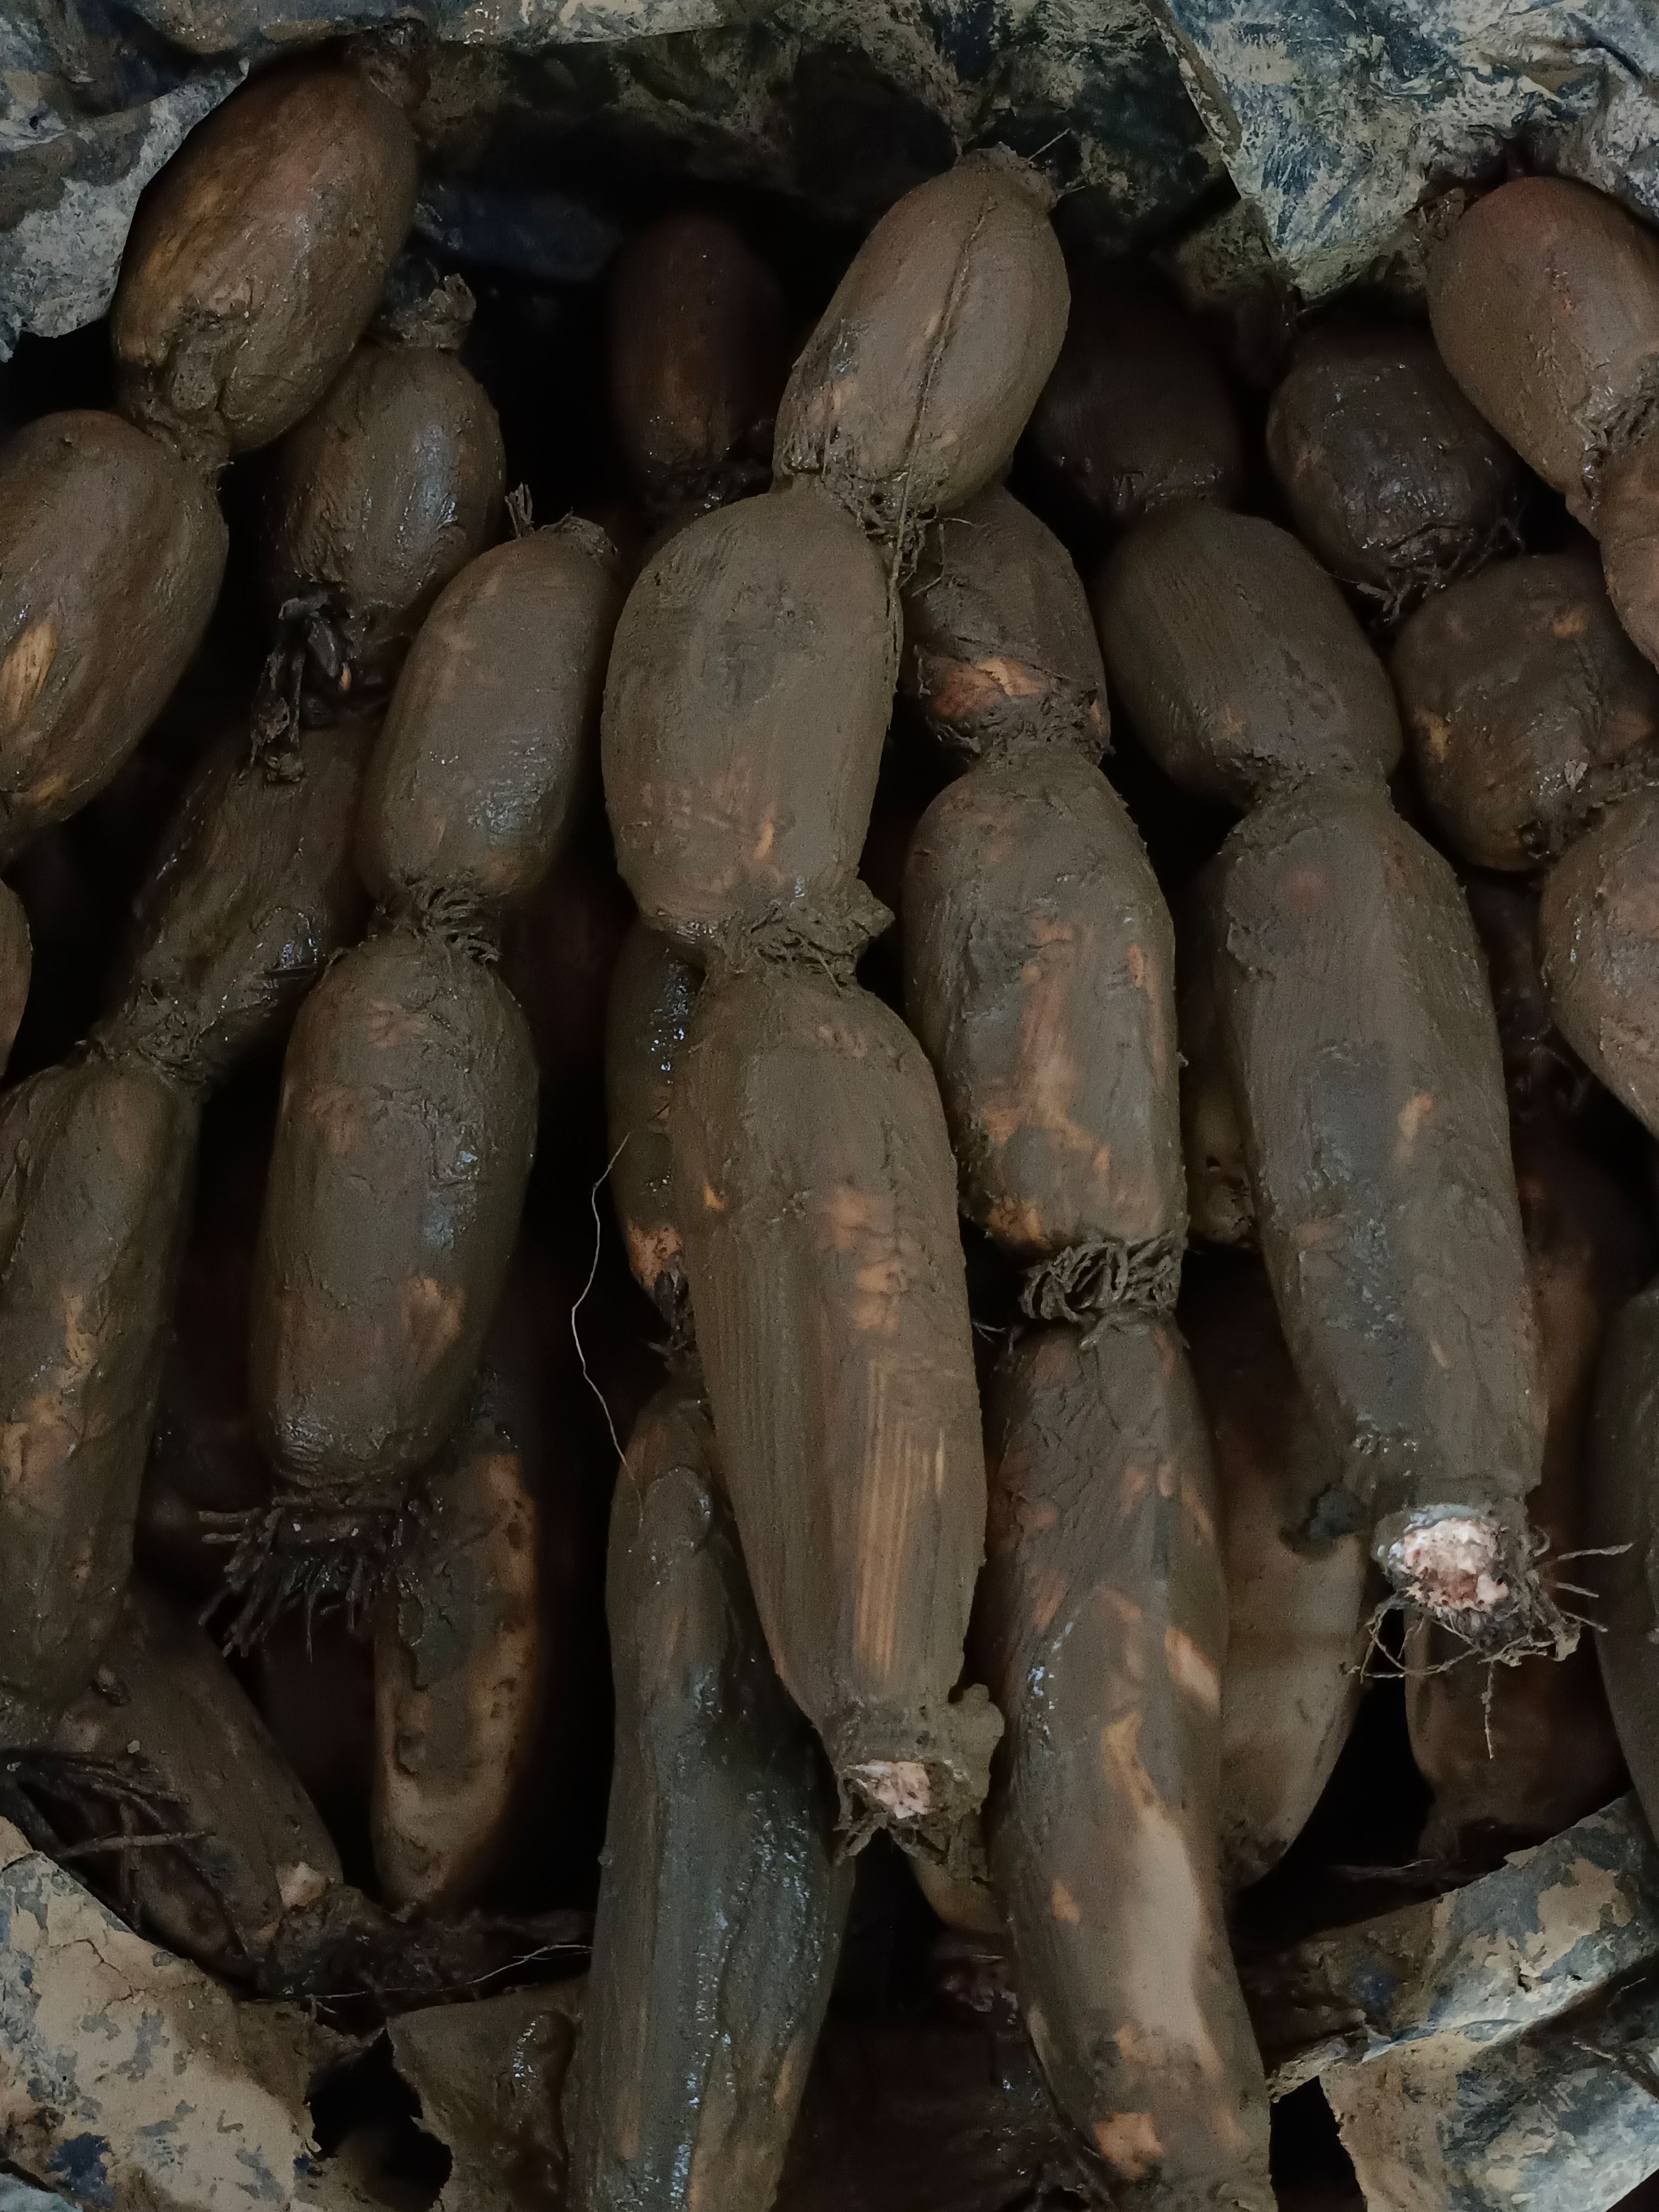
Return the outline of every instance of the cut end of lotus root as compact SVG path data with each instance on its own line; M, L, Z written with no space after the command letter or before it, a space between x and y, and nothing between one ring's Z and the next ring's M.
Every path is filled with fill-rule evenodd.
M884 1832L913 1856L946 1869L961 1880L983 1876L983 1860L977 1814L989 1785L989 1759L1002 1733L1002 1719L982 1687L975 1686L941 1709L921 1709L912 1715L855 1713L825 1732L840 1794L840 1845L846 1855L856 1854L878 1832Z
M1376 1534L1376 1553L1397 1597L1413 1612L1447 1627L1476 1650L1494 1656L1513 1650L1547 1651L1564 1658L1577 1647L1578 1629L1564 1616L1538 1578L1527 1536L1483 1514L1452 1509L1425 1509L1390 1519Z

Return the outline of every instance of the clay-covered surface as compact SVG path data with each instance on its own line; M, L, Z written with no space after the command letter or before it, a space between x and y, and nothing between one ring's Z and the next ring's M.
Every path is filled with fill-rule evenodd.
M1462 857L1480 866L1525 871L1558 855L1602 810L1638 787L1659 781L1659 678L1621 629L1591 554L1523 555L1452 586L1422 606L1404 626L1390 666L1414 763L1436 829Z
M1221 1025L1218 964L1224 934L1218 863L1212 862L1193 878L1176 903L1176 1018L1180 1056L1179 1095L1190 1234L1194 1239L1232 1247L1252 1247L1256 1240L1254 1194L1251 1190L1243 1127Z
M1659 393L1659 238L1614 200L1564 177L1517 178L1458 211L1448 206L1435 228L1426 261L1428 305L1436 342L1454 377L1476 407L1583 520L1593 516L1601 471L1644 422Z
M948 173L917 187L890 209L865 241L795 363L778 411L775 468L780 478L817 476L872 527L904 544L934 513L961 507L994 477L1011 454L1060 350L1070 301L1066 265L1048 218L1054 190L1041 173L1000 150L967 155Z
M783 929L833 926L856 896L857 862L870 817L896 675L896 641L884 562L852 518L815 484L734 502L682 530L647 563L623 609L606 682L603 742L605 793L621 870L648 921L686 946L715 945L772 919Z
M623 597L614 551L600 531L576 519L530 532L474 560L447 586L422 627L402 671L366 780L358 858L372 890L388 902L429 886L485 903L528 895L543 879L560 852L594 759L605 668Z
M1540 972L1537 925L1540 901L1535 889L1514 879L1493 876L1470 876L1463 890L1481 943L1496 1016L1512 1120L1543 1119L1553 1124L1571 1123L1592 1112L1601 1094L1555 1024Z
M1514 542L1523 477L1516 459L1454 383L1426 331L1413 325L1334 325L1316 331L1301 347L1273 395L1267 422L1267 453L1297 532L1336 575L1377 596L1389 612L1477 567Z
M386 1900L395 1908L454 1909L472 1902L501 1862L520 1812L548 1686L548 1612L557 1595L541 1576L543 1489L564 1472L548 1449L525 1331L499 1328L465 1419L436 1467L427 1474L374 1624L375 1746L371 1816L376 1869Z
M787 974L769 967L703 989L677 1074L668 1115L688 1276L720 1455L760 1616L783 1683L823 1735L842 1786L843 1819L856 1841L883 1823L915 1848L942 1856L957 1845L960 1818L979 1803L998 1723L981 1693L951 1705L985 1528L984 1466L952 1156L933 1075L918 1043L884 1005L805 967Z
M111 1048L136 1049L161 1066L202 1080L221 1079L234 1064L282 1038L305 995L337 952L361 935L368 902L355 865L353 844L363 769L376 732L373 726L342 719L301 732L291 760L298 776L250 758L246 732L233 728L210 752L186 794L136 898L123 988L98 1033Z
M1407 1663L1433 1669L1407 1679L1407 1709L1413 1759L1436 1793L1425 1844L1453 1857L1464 1843L1539 1841L1607 1802L1621 1784L1621 1758L1597 1672L1592 1636L1564 1661L1539 1656L1492 1669L1468 1661L1445 1631L1418 1632ZM1548 1545L1538 1564L1541 1580L1565 1607L1596 1620L1599 1607L1586 1597L1597 1563L1585 1559L1586 1429L1596 1366L1607 1323L1642 1284L1652 1264L1652 1241L1626 1188L1559 1131L1536 1125L1516 1129L1513 1143L1547 1412L1543 1479L1528 1500L1528 1520Z
M1388 676L1335 583L1299 542L1272 523L1192 502L1148 518L1121 544L1090 588L1108 671L1127 725L1167 774L1185 788L1241 806L1279 782L1321 773L1384 777L1397 763L1402 740Z
M51 1741L52 1751L114 1770L118 1790L105 1796L95 1776L85 1781L81 1819L66 1822L47 1796L46 1807L71 1842L115 1836L116 1848L85 1863L131 1923L176 1952L232 1978L252 1972L287 1910L311 1904L342 1875L338 1856L326 1830L249 1699L204 1629L154 1587L135 1581L91 1683L64 1715ZM190 1838L173 1849L119 1848L123 1832L176 1832ZM150 1798L149 1819L124 1818L118 1782L132 1782Z
M1500 1531L1502 1556L1485 1601L1500 1609L1519 1596L1524 1497L1540 1475L1544 1412L1496 1028L1474 928L1449 866L1375 793L1322 786L1261 805L1231 833L1220 865L1226 934L1221 991L1223 1023L1244 1126L1263 1253L1291 1357L1315 1414L1338 1455L1342 1481L1317 1510L1316 1526L1370 1528L1382 1549L1399 1515L1466 1516Z
M1180 1318L1214 1449L1228 1606L1227 1644L1222 1677L1220 1837L1224 1883L1237 1889L1261 1877L1303 1831L1345 1743L1359 1702L1369 1598L1366 1549L1355 1534L1311 1542L1303 1534L1319 1500L1338 1479L1336 1459L1301 1390L1283 1340L1265 1273L1255 1260L1216 1256L1188 1267Z
M21 901L9 886L0 886L0 1073L3 1073L27 1000L32 965L32 941L27 915Z
M1236 503L1243 488L1244 465L1240 427L1221 369L1194 326L1172 304L1158 297L1117 292L1096 280L1076 286L1064 344L1031 418L1030 447L1091 509L1121 526L1175 501L1201 498L1226 507Z
M227 556L228 534L210 487L141 432L112 414L80 410L44 416L14 434L0 450L0 849L10 854L37 830L71 814L112 779L162 707L200 642L218 593Z
M1650 425L1624 454L1604 468L1600 483L1595 521L1609 594L1626 632L1649 660L1659 665L1659 445Z
M1109 731L1103 666L1084 588L1065 547L1048 528L1000 485L994 485L928 531L902 599L905 635L901 683L937 737L971 756L1006 744L1055 739L1073 743L1093 760L1106 750Z
M622 949L613 976L606 1022L605 1079L609 1140L612 1158L608 1187L635 1279L667 1318L677 1312L685 1293L682 1239L674 1196L672 1148L667 1116L674 1070L687 1036L701 977L665 939L637 920Z
M483 389L452 351L428 343L372 342L360 345L319 403L283 441L274 459L269 494L266 584L275 606L309 592L326 592L338 612L342 640L356 675L380 673L410 641L443 586L490 542L499 521L506 462L495 411Z
M246 86L195 131L143 203L128 242L111 320L126 411L211 464L270 441L299 421L324 394L368 323L414 213L417 146L404 106L373 81L370 69L308 58L276 68Z
M836 1790L816 1739L779 1684L749 1592L732 1517L714 1468L708 1419L694 1398L671 1385L641 1415L619 1478L611 1522L606 1603L617 1693L617 1745L575 2115L576 2198L586 2212L671 2212L717 2203L736 2212L766 2212L772 2201L828 1999L852 1887L851 1868L835 1863Z
M0 1124L0 1745L13 1747L42 1741L64 1706L82 1690L115 1624L131 1567L139 1488L153 1420L195 1145L198 1109L188 1091L143 1062L94 1055L36 1075L8 1093Z
M936 1071L958 1164L963 1210L1018 1259L1036 1263L1080 1245L1106 1248L1107 1299L1170 1300L1187 1226L1178 1109L1172 923L1127 809L1095 766L1067 748L1024 751L979 763L945 790L924 815L912 842L903 899L906 1012Z
M1595 1638L1604 1686L1631 1778L1650 1822L1659 1814L1659 1513L1656 1513L1655 1473L1659 1449L1659 1285L1650 1285L1615 1316L1607 1330L1595 1383L1589 1442L1587 1536L1591 1546L1611 1547L1606 1555L1586 1561L1586 1579L1595 1589L1595 1612L1603 1632Z
M1659 789L1626 798L1571 847L1545 879L1540 906L1538 939L1545 988L1559 1030L1592 1073L1652 1131L1659 1131Z
M397 1486L443 1443L460 1413L506 1277L534 1145L537 1079L525 1018L491 968L438 932L390 929L336 962L307 1002L290 1040L256 1267L250 1364L255 1413L266 1448L290 1482L346 1498Z
M1166 1322L1138 1319L1088 1341L1071 1329L1048 1328L1024 1337L998 1366L986 1407L992 1495L988 1563L975 1619L975 1656L1007 1719L985 1821L992 1878L1009 1930L1027 2026L1055 2098L1103 2161L1122 2205L1219 2203L1271 2212L1266 2087L1228 1945L1218 1871L1218 1801L1226 1607L1215 1481L1204 1416L1177 1335Z
M609 308L609 389L612 422L634 480L653 512L666 518L698 512L769 488L775 418L787 369L786 307L777 279L732 225L699 210L684 210L667 215L634 236L618 257L611 278Z

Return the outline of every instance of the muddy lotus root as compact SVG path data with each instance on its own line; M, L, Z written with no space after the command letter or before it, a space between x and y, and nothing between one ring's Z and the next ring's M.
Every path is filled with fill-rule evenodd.
M1408 325L1338 325L1316 331L1302 346L1273 398L1266 430L1268 459L1299 534L1335 575L1378 597L1391 611L1474 568L1514 543L1523 478L1515 458L1455 384L1426 331Z
M402 31L349 45L336 59L296 61L259 74L198 126L143 199L128 242L110 321L126 413L209 466L276 439L309 411L339 372L372 314L414 214L417 149L409 115L424 90L424 73Z
M68 817L110 782L165 703L201 641L216 599L227 558L228 534L210 486L139 430L110 413L76 411L46 416L14 434L0 451L0 855L9 858L40 829Z
M1000 471L1052 371L1065 332L1070 294L1065 264L1049 220L1053 189L1029 164L1000 149L967 155L950 172L911 190L889 210L866 240L794 366L779 409L774 465L779 479L817 477L876 533L905 541L933 514L961 507Z

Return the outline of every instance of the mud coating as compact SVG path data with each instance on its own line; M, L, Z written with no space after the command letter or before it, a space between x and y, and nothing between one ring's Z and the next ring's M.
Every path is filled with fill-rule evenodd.
M330 1835L253 1706L206 1632L153 1587L135 1580L94 1678L59 1722L51 1748L129 1777L160 1801L167 1826L191 1838L173 1850L137 1850L89 1865L112 1887L118 1870L125 1911L147 1933L201 1965L234 1978L251 1972L287 1910L311 1903L343 1875ZM106 1835L116 1824L88 1805L94 1832Z
M870 232L797 361L779 407L774 465L778 478L818 477L872 532L904 542L934 514L960 507L994 478L1008 459L1055 362L1065 331L1070 297L1065 263L1048 218L1053 190L1036 169L1000 149L964 155L952 170L908 191Z
M1589 1638L1565 1660L1532 1656L1510 1668L1449 1663L1461 1656L1454 1638L1427 1627L1418 1629L1407 1665L1442 1668L1409 1676L1406 1705L1413 1755L1436 1794L1423 1846L1453 1858L1464 1845L1540 1842L1610 1801L1620 1784L1621 1760ZM1542 1480L1528 1502L1530 1522L1548 1542L1538 1565L1541 1581L1569 1608L1595 1617L1598 1609L1581 1595L1600 1563L1575 1557L1585 1542L1586 1431L1596 1366L1607 1324L1644 1282L1653 1256L1650 1242L1626 1191L1602 1168L1557 1131L1540 1126L1515 1131L1516 1170L1539 1334L1547 1418Z
M1051 531L1000 484L978 495L959 514L944 518L929 530L902 597L905 635L901 684L937 738L972 757L1007 744L1055 740L1073 743L1093 761L1106 750L1109 733L1104 672L1085 591L1065 548Z
M375 735L374 726L343 720L300 732L294 756L298 776L275 774L250 757L246 731L233 730L209 753L138 891L121 994L97 1032L109 1045L139 1051L161 1066L210 1081L257 1049L281 1041L304 996L337 952L361 935L368 904L353 860L353 841L364 763Z
M1436 343L1450 372L1474 404L1583 521L1592 518L1599 471L1643 422L1659 392L1659 239L1616 202L1584 185L1554 176L1519 178L1475 200L1430 244L1426 264L1427 301Z
M805 914L841 916L855 894L858 860L868 824L896 676L896 645L885 570L879 553L836 502L812 483L737 503L692 522L647 563L622 611L606 684L603 739L604 782L620 869L647 921L685 947L714 946L741 937L788 908L794 927Z
M410 1519L374 1628L375 1747L371 1815L375 1866L384 1899L393 1909L456 1910L471 1903L500 1862L520 1802L548 1684L543 1609L550 1597L538 1577L540 1489L547 1468L532 1372L497 1344L480 1376L467 1416L437 1465L423 1478L418 1510Z
M1125 525L1175 501L1200 498L1225 507L1237 502L1243 489L1244 468L1240 431L1232 402L1218 366L1188 319L1161 299L1121 295L1093 283L1075 289L1064 344L1031 418L1028 443L1096 513Z
M461 1413L506 1275L533 1150L538 1079L524 1016L491 969L435 931L396 927L337 960L305 1005L289 1042L255 1272L250 1370L256 1417L265 1447L288 1481L299 1490L349 1498L392 1490L442 1444Z
M273 607L307 592L326 592L337 606L347 656L353 666L376 671L406 648L441 589L491 541L499 523L505 463L496 413L483 388L453 353L424 344L368 343L358 347L320 401L282 443L274 457L269 499L266 586Z
M1008 1721L986 1816L992 1879L1010 1932L1027 2025L1054 2097L1106 2165L1118 2204L1164 2208L1219 2204L1271 2212L1266 2087L1228 1946L1218 1872L1218 1798L1226 1605L1208 1435L1179 1340L1169 1323L1141 1318L1087 1342L1072 1330L1034 1331L1006 1354L991 1382L987 1407L992 1499L988 1557L975 1620L975 1656Z
M1194 1376L1207 1415L1218 1480L1228 1604L1228 1630L1221 1703L1220 1850L1224 1885L1231 1891L1261 1878L1299 1836L1346 1742L1359 1699L1369 1597L1366 1548L1355 1534L1312 1542L1301 1534L1338 1476L1338 1463L1299 1388L1260 1262L1218 1255L1188 1270L1181 1311Z
M636 919L616 964L607 1014L605 1061L608 1141L612 1157L609 1188L635 1279L667 1319L678 1311L685 1290L681 1231L675 1202L668 1109L674 1070L686 1040L702 977L665 939Z
M96 1054L33 1077L7 1094L0 1116L0 1747L15 1748L44 1741L64 1706L82 1690L114 1626L130 1571L139 1488L153 1422L200 1109L191 1091L136 1059L112 1060Z
M721 1458L761 1620L784 1685L823 1735L841 1787L842 1824L854 1847L884 1825L910 1849L946 1857L961 1849L960 1823L983 1797L987 1760L1000 1725L979 1692L952 1703L985 1528L984 1468L952 1158L936 1087L920 1046L886 1006L860 990L838 988L817 971L764 969L704 987L669 1106L673 1168L696 1330Z
M611 419L629 469L654 514L665 517L696 513L769 488L775 413L788 368L783 295L770 271L729 223L699 210L669 213L634 236L619 254L611 276L609 307L609 382Z
M1223 1027L1245 1132L1262 1250L1291 1354L1316 1416L1340 1458L1341 1488L1321 1511L1323 1526L1367 1528L1378 1561L1430 1607L1483 1639L1527 1608L1523 1499L1541 1474L1544 1412L1496 1028L1474 928L1449 866L1392 811L1385 793L1316 785L1261 805L1231 835L1221 860ZM1415 1534L1441 1524L1457 1547L1473 1532L1478 1559L1425 1565L1432 1587L1413 1583Z
M1387 675L1335 583L1292 536L1269 522L1189 503L1150 517L1124 540L1091 585L1091 599L1109 676L1128 725L1161 768L1183 788L1242 807L1281 781L1323 773L1382 779L1393 771L1401 750L1398 716Z
M1539 908L1538 942L1545 989L1559 1031L1590 1070L1653 1133L1659 1133L1659 793L1658 789L1638 793L1614 806L1558 861L1545 880Z
M963 1209L1015 1257L1033 1263L1081 1245L1109 1248L1118 1293L1170 1301L1187 1222L1179 1134L1172 924L1145 851L1121 799L1086 757L1056 747L981 762L945 790L925 813L912 842L903 899L906 1012L936 1071L959 1168Z
M1182 1138L1189 1213L1188 1231L1193 1239L1229 1246L1255 1246L1256 1233L1254 1195L1250 1187L1243 1127L1221 1027L1218 968L1224 935L1218 864L1210 862L1192 878L1177 902L1175 915L1177 1029L1181 1062L1179 1080Z
M585 2212L701 2212L704 2207L763 2212L772 2204L827 2002L851 1892L851 1870L832 1851L836 1795L818 1745L777 1681L750 1595L730 1511L712 1468L708 1420L694 1399L671 1386L641 1415L618 1480L611 1519L606 1604L618 1698L617 1742L576 2107L574 2205Z
M1609 596L1626 632L1649 661L1659 665L1659 441L1650 428L1601 472L1595 520Z
M1645 783L1659 782L1659 678L1621 630L1591 555L1571 553L1521 556L1452 586L1419 609L1401 632L1390 663L1409 744L1436 829L1462 857L1480 866L1525 871L1557 854L1608 805Z
M613 550L601 532L575 518L494 549L470 563L445 589L422 628L403 667L366 780L358 856L371 890L386 902L424 885L487 903L526 896L543 880L562 846L594 755L605 661L623 598Z
M8 858L38 830L70 815L110 782L163 706L200 642L216 599L227 559L228 534L211 489L150 438L112 414L76 410L46 416L12 434L0 450L0 858Z
M27 916L21 902L9 886L0 884L0 1075L3 1071L27 1001L32 965L32 939Z
M1334 574L1380 599L1389 613L1480 565L1515 541L1523 477L1516 458L1458 389L1425 330L1409 325L1334 325L1316 331L1303 343L1273 397L1267 423L1267 457L1297 533Z
M1588 1543L1609 1548L1607 1556L1586 1562L1599 1595L1595 1611L1604 1632L1594 1639L1603 1683L1629 1775L1650 1827L1659 1814L1659 1513L1656 1513L1656 1473L1659 1471L1659 1282L1655 1282L1624 1307L1607 1331L1595 1389L1589 1444Z
M416 182L416 141L403 103L371 82L372 69L306 59L261 73L196 129L143 198L129 238L110 320L125 413L211 466L280 436L311 410L338 373L369 319L413 216ZM393 85L414 106L421 88Z

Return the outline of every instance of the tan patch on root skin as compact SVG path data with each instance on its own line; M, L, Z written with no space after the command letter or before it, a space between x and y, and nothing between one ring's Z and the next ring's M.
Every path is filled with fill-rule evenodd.
M1119 2176L1130 2183L1143 2179L1163 2156L1162 2146L1150 2113L1126 2112L1094 2124L1093 2132L1102 2154Z

